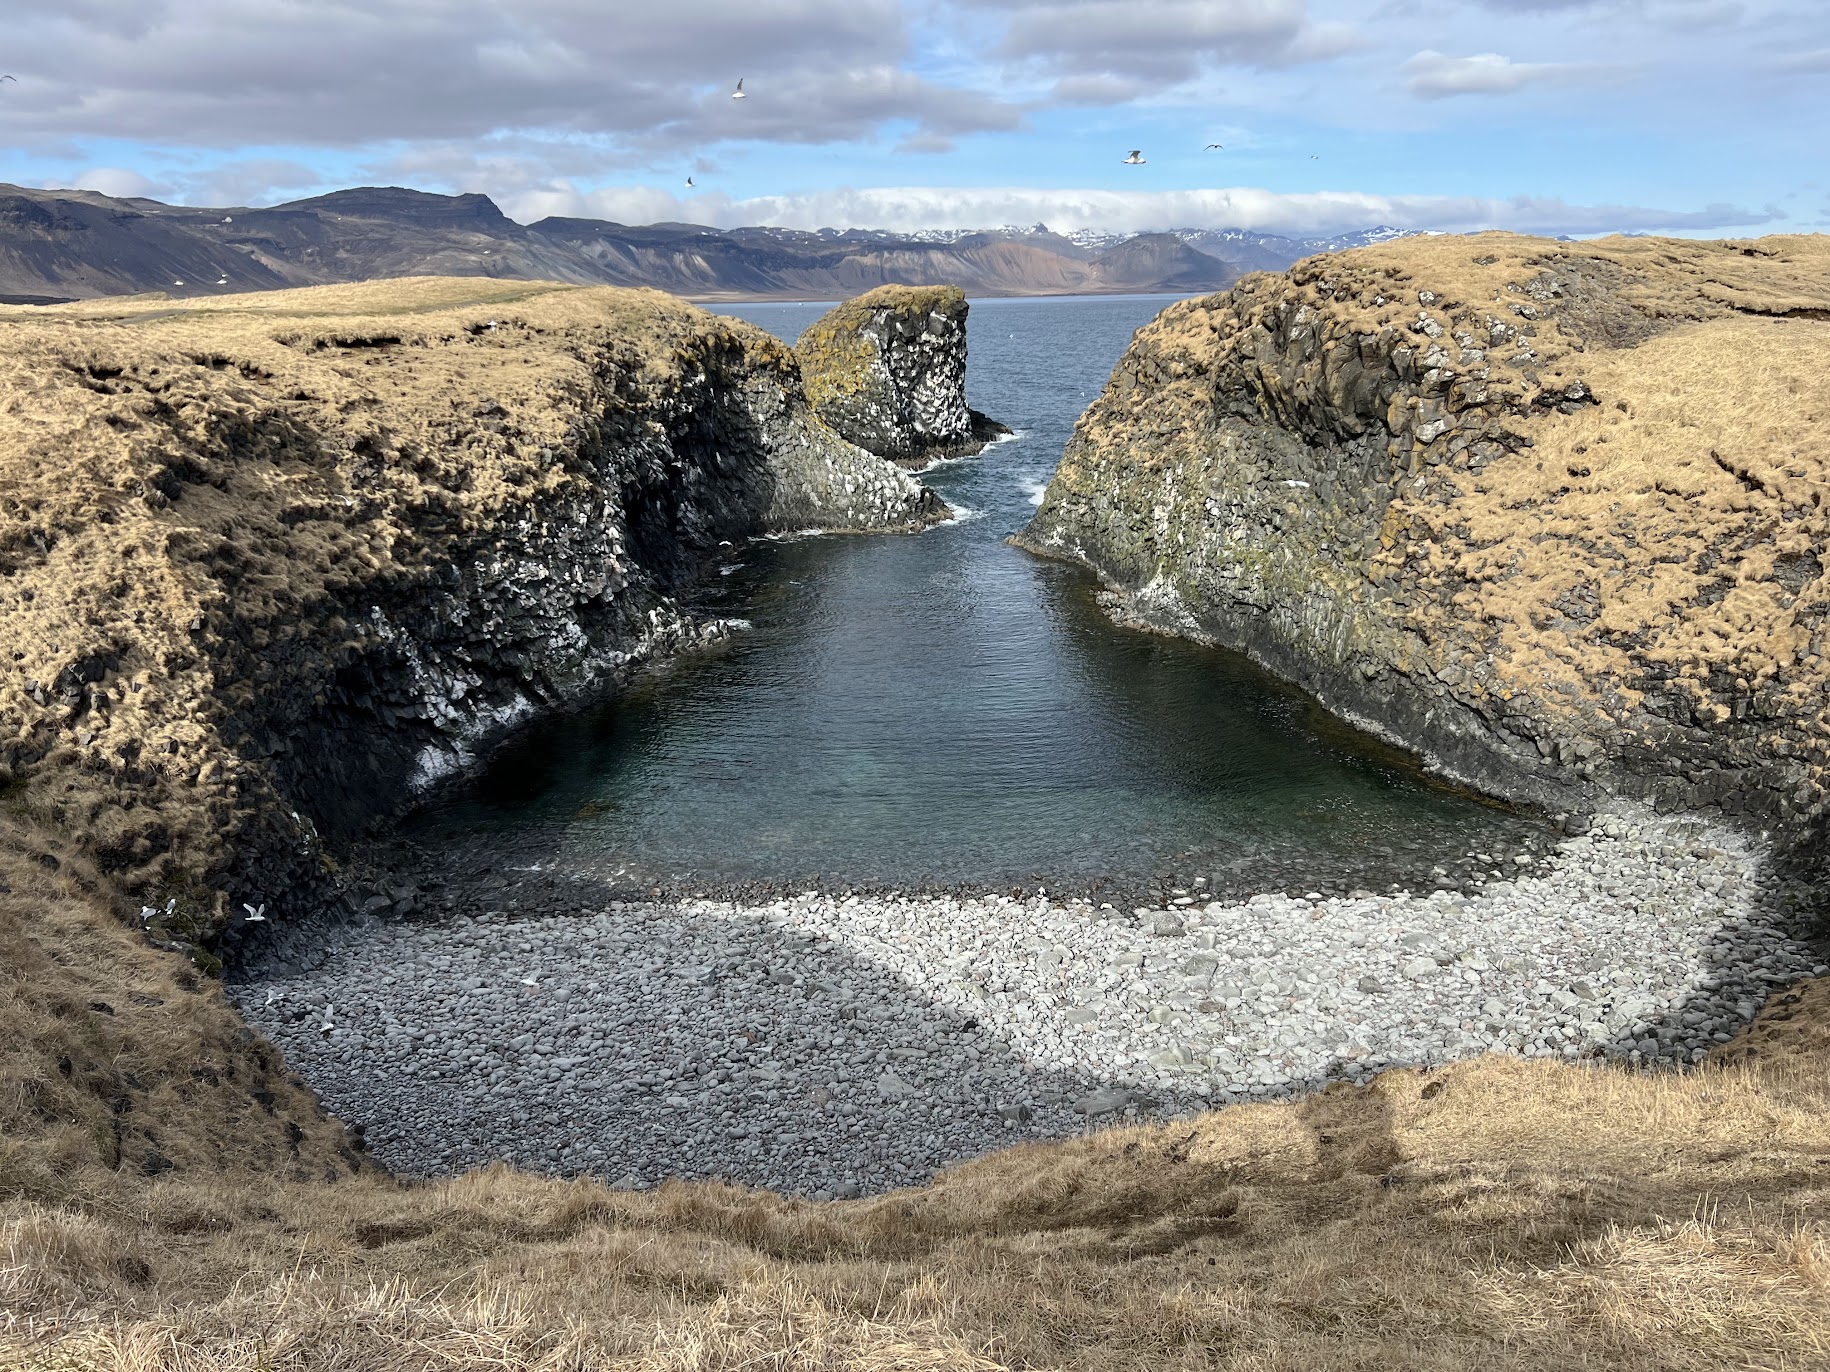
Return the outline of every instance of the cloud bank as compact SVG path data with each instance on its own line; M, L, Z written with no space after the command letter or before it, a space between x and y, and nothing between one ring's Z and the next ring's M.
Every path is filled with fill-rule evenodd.
M596 217L630 224L674 220L727 228L752 225L798 228L872 228L906 232L926 229L982 228L1043 222L1057 230L1094 229L1118 232L1234 227L1264 232L1323 235L1378 226L1462 232L1498 228L1538 234L1585 234L1743 229L1771 222L1773 214L1723 204L1691 212L1618 205L1572 205L1558 199L1526 196L1503 198L1381 195L1361 192L1278 193L1252 188L1138 192L1083 189L895 187L821 190L803 194L739 199L713 194L682 198L670 191L647 186L583 191L555 185L502 198L505 211L525 223L550 215Z

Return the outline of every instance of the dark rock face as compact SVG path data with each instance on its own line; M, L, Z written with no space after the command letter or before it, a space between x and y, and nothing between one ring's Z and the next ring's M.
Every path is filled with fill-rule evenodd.
M1250 277L1228 294L1173 306L1141 333L1078 428L1040 510L1018 540L1035 551L1084 561L1106 580L1121 615L1244 650L1342 714L1422 753L1437 769L1500 795L1567 810L1606 790L1638 795L1669 809L1710 808L1782 831L1812 857L1825 819L1830 586L1821 568L1827 521L1810 484L1830 474L1829 454L1808 436L1830 338L1811 315L1830 294L1830 252L1808 240L1763 240L1771 249L1616 240L1579 249L1502 234L1414 241L1299 264L1289 275Z
M1008 428L968 407L965 396L967 301L958 287L921 288L888 286L841 304L807 329L796 346L810 402L821 419L848 441L906 467L920 467L938 458L975 453Z
M24 690L0 694L0 767L20 798L73 830L123 887L181 901L162 937L198 939L242 900L281 907L329 882L326 848L469 765L518 722L580 703L638 660L717 639L733 626L692 616L675 597L721 545L779 530L917 530L946 516L945 506L909 474L839 438L809 410L792 352L761 331L647 292L545 290L489 305L425 308L474 288L465 282L336 288L337 318L311 296L293 314L283 296L235 321L156 318L134 328L47 316L21 318L7 337L7 374L47 380L12 392L55 440L25 429L3 458L2 508L20 533L0 544L0 627Z

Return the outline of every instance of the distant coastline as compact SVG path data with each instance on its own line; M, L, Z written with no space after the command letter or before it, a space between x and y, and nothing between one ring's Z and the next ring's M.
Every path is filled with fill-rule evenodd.
M407 276L439 275L653 288L701 302L843 300L882 285L956 285L977 298L1208 294L1255 270L1282 270L1303 257L1403 237L1403 231L1380 227L1328 238L1300 238L1223 228L1122 234L1085 230L1058 234L1045 225L904 233L855 229L716 228L679 222L634 226L593 219L549 218L527 226L510 219L485 195L436 195L397 187L360 187L266 208L177 206L147 199L0 185L0 303L34 304L160 292L179 299Z

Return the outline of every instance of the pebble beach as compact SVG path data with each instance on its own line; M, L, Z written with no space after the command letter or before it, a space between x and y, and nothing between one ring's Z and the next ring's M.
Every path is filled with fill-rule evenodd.
M1515 855L1476 889L1209 899L1199 885L1170 891L1159 908L1116 908L1080 897L801 893L753 904L714 899L599 900L592 884L523 871L487 890L456 889L437 918L371 915L287 924L232 971L230 995L340 1117L360 1125L376 1157L406 1175L448 1175L498 1159L535 1169L645 1187L670 1177L718 1177L820 1197L866 1194L924 1181L942 1167L1006 1144L1368 1080L1390 1066L1427 1066L1488 1052L1598 1061L1634 1070L1686 1069L1752 1017L1772 987L1827 970L1818 954L1792 937L1791 894L1743 837L1700 822L1621 807L1543 855ZM522 890L550 893L528 911Z

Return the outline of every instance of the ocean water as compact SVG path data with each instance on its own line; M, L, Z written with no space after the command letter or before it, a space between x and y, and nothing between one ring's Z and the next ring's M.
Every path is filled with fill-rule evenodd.
M960 517L921 535L810 537L753 543L713 569L691 599L706 611L752 622L728 644L651 670L612 702L533 732L424 818L444 838L519 835L551 861L668 885L768 880L853 885L1036 885L1119 888L1205 877L1218 889L1342 889L1430 883L1434 868L1481 870L1542 831L1529 821L1427 780L1406 758L1342 725L1238 655L1113 626L1095 606L1092 579L1075 567L1034 558L1004 541L1031 516L1077 417L1096 395L1134 331L1168 303L1163 297L975 301L970 314L969 398L1018 436L923 475ZM720 306L792 340L825 305Z

